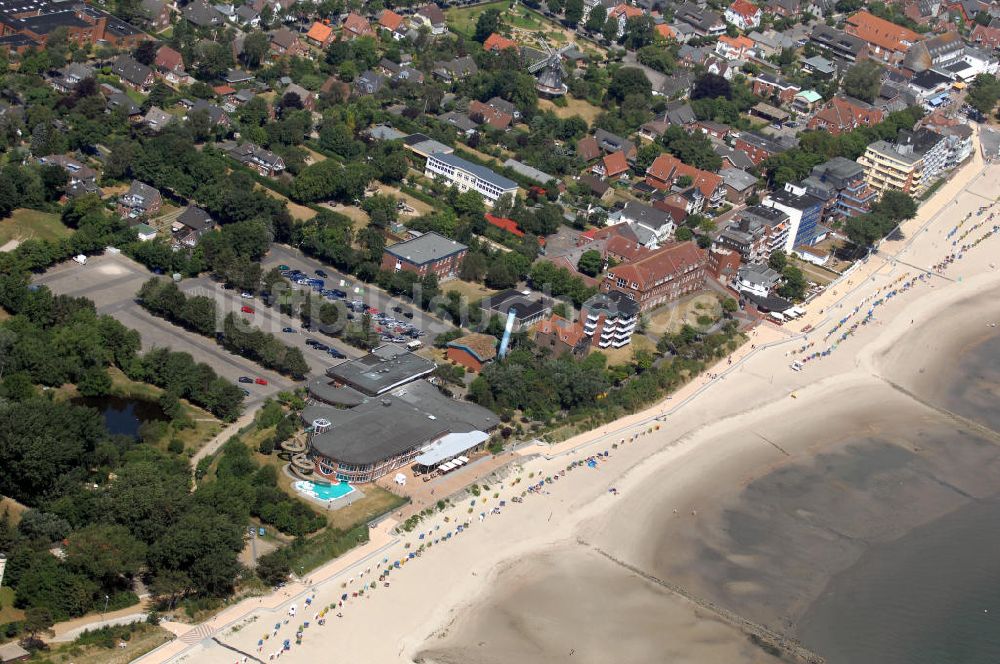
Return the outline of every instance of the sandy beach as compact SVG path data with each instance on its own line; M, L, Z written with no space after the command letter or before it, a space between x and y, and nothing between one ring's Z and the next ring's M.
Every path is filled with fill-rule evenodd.
M954 385L964 351L991 342L991 322L1000 322L1000 273L992 264L1000 236L989 237L937 275L884 299L954 251L949 233L972 211L971 228L981 205L993 206L1000 187L1000 166L984 167L977 156L905 225L902 240L884 243L879 253L807 307L810 315L790 328L761 327L713 382L703 378L653 408L554 447L522 450L517 466L481 494L422 522L414 532L396 536L385 522L369 546L310 575L314 585L294 584L281 595L240 603L193 633L188 626L167 626L185 636L139 661L226 662L246 656L268 662L287 638L293 646L274 659L295 662L354 660L368 662L752 662L790 661L787 652L762 648L747 635L755 630L798 639L800 618L829 590L829 580L855 564L872 547L893 540L996 491L1000 478L1000 447L979 410L959 411L964 389ZM510 500L540 478L555 476L577 460L608 451L594 467L576 467L515 504ZM843 316L855 322L873 305L878 313L843 340L823 338ZM837 348L796 372L788 367L809 343ZM427 543L434 544L380 581L387 562L403 560ZM965 238L969 244L991 230L992 221ZM313 617L333 603L321 627ZM298 625L311 621L296 644Z

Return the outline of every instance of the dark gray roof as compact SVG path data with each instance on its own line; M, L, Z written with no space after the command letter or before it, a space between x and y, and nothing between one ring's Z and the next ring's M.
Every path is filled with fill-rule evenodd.
M470 402L456 400L445 395L435 386L424 380L416 380L392 391L392 395L426 414L434 416L454 433L463 433L476 430L488 432L499 424L499 417L488 409Z
M200 27L207 27L215 25L219 25L223 23L222 15L212 6L202 0L195 0L182 9L182 14L185 19L194 24Z
M516 318L521 319L530 318L542 314L548 307L544 300L540 298L532 300L530 296L526 296L517 290L510 289L496 294L483 300L481 308L507 315L512 309L516 311Z
M785 222L789 218L788 214L783 211L773 208L761 205L757 205L748 207L740 212L740 219L751 221L756 221L769 226L775 226Z
M152 70L148 67L140 63L131 56L126 54L121 54L115 59L112 65L112 72L124 80L134 85L139 86L144 85L152 74Z
M587 312L603 313L609 318L616 318L619 314L624 317L632 317L638 314L640 306L623 292L613 290L605 293L599 293L585 301L582 305L581 310Z
M351 409L330 414L331 428L323 433L313 435L309 444L315 452L343 463L359 465L368 465L423 446L448 433L449 429L445 422L432 418L406 402L388 395Z
M816 177L822 181L829 182L838 188L843 188L848 180L852 180L864 174L864 169L855 161L842 157L837 157L816 166L812 169L811 175Z
M640 203L633 201L628 201L622 209L622 216L628 219L655 229L673 223L673 218L668 212Z
M214 222L206 211L196 206L189 206L177 217L177 221L186 226L195 230L202 230L214 227Z
M212 125L218 125L226 116L225 112L222 108L203 99L196 99L187 113L188 117L200 111L205 111Z
M436 367L435 363L408 351L403 347L392 344L385 344L367 355L329 368L326 373L330 377L354 388L365 394L372 396L381 394L401 385L431 373Z
M123 108L125 112L129 116L142 114L139 106L134 103L130 97L123 93L119 92L109 96L107 103L109 110Z
M323 375L315 378L310 382L308 389L310 396L325 403L349 407L358 405L364 402L366 398L364 394L350 387L333 383L329 376ZM303 411L303 419L310 421L315 418Z
M404 259L408 262L419 266L439 260L467 250L466 246L458 242L445 237L435 232L431 231L411 240L399 243L385 248L386 252L396 257Z
M719 171L719 175L721 175L725 184L739 191L745 190L751 187L757 182L757 178L750 174L742 170L731 168L724 168Z
M664 115L665 122L675 125L685 125L695 123L697 119L691 106L687 102L681 101L675 101L667 104Z

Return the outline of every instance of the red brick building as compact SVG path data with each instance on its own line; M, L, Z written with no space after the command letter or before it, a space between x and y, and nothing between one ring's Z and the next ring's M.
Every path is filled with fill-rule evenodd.
M669 245L653 251L636 261L609 269L601 287L604 292L617 291L623 293L638 304L641 311L647 311L660 305L677 299L685 295L702 289L705 283L707 259L706 254L693 242L683 242Z
M539 348L548 349L554 356L560 356L568 353L578 357L586 356L589 352L591 345L582 325L568 320L554 314L551 318L540 321L536 329L534 341Z
M464 367L468 371L478 373L485 364L493 360L497 354L497 339L491 335L479 333L471 333L448 342L446 354L449 360Z
M909 29L873 15L866 11L859 11L848 18L844 30L849 35L857 37L867 43L870 56L891 64L896 64L901 62L911 46L922 39L921 35Z
M741 263L741 257L739 253L733 250L722 247L713 247L709 252L707 258L707 271L717 280L724 284L728 284L736 276Z
M835 135L856 129L861 126L874 126L881 122L884 117L883 111L859 100L853 100L841 97L834 97L827 105L817 112L815 116L808 121L807 128L813 130L825 130Z
M766 72L754 77L752 89L754 94L758 96L770 99L776 99L783 104L791 104L794 99L795 95L801 92L801 87L784 79L777 75Z
M428 232L416 238L384 248L381 269L393 272L408 270L423 276L434 274L442 281L455 277L469 249L464 245L434 232Z
M710 207L718 206L724 200L725 192L723 185L723 179L717 174L702 170L684 163L674 156L667 154L661 154L655 159L646 172L646 183L659 189L667 190L671 189L679 178L686 176L691 179L691 185L697 188L705 198L706 204Z

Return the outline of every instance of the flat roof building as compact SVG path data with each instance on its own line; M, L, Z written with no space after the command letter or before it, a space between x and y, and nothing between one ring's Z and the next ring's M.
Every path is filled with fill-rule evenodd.
M425 380L417 380L377 396L364 396L361 403L346 410L324 405L309 405L301 413L302 420L311 426L306 454L313 465L314 476L332 481L370 482L412 462L427 466L436 465L427 459L419 460L422 455L445 453L444 459L481 448L489 438L488 433L499 425L499 418L492 412L478 405L450 398Z
M790 254L797 245L810 245L815 243L822 229L819 225L826 201L809 194L803 186L786 182L785 189L776 191L770 194L760 203L764 206L774 208L788 215L789 221L789 231L787 239L782 249L786 254Z
M412 239L389 246L384 249L381 268L393 272L407 270L423 276L434 274L442 281L455 277L468 251L468 247L458 242L431 231Z
M368 396L377 396L432 373L436 367L435 363L394 344L386 344L375 349L367 355L329 368L326 372L327 376Z
M516 290L510 289L483 299L481 307L487 316L497 315L505 320L510 311L514 311L515 315L514 331L520 331L551 315L551 303L539 294L535 299L530 293L526 294Z

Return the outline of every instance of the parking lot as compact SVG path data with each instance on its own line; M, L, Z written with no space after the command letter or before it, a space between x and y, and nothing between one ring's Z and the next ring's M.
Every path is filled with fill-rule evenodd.
M199 295L214 298L218 304L218 310L224 314L235 312L261 330L272 334L284 343L300 349L313 374L320 375L329 367L345 360L336 358L305 343L307 339L313 338L335 348L348 358L358 357L362 354L360 350L328 336L311 333L301 328L301 321L297 318L282 316L277 309L266 306L260 298L243 299L239 291L223 289L222 285L206 277L182 280L179 287L189 296ZM241 311L244 306L252 308L254 313L248 313ZM287 328L295 329L295 333L283 332Z
M43 284L56 294L86 297L94 301L99 313L110 315L141 334L143 350L164 347L188 353L196 360L208 364L221 376L236 382L240 376L260 377L268 380L268 385L241 385L252 393L246 403L252 405L279 391L290 389L299 384L275 372L262 368L254 362L228 352L212 340L190 332L148 313L135 302L135 296L142 284L152 276L146 268L122 255L107 254L91 257L85 266L70 261L59 264L34 279L34 283ZM313 367L314 361L307 359Z
M282 245L273 245L270 251L261 262L265 272L280 265L286 265L293 269L298 269L312 276L320 269L328 275L325 279L327 289L338 289L346 291L349 299L361 300L380 312L385 312L407 321L426 333L422 340L428 344L437 335L454 327L450 324L412 305L402 298L392 296L378 288L341 273L317 260L307 257L298 250ZM412 313L412 318L404 316L406 312ZM394 307L400 308L401 312L394 312ZM448 290L446 284L442 290Z

